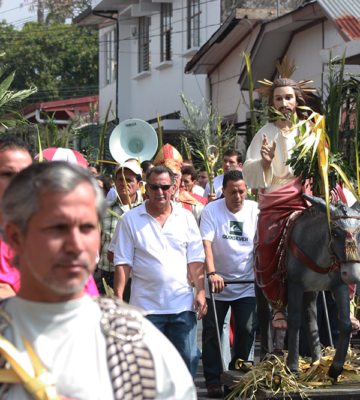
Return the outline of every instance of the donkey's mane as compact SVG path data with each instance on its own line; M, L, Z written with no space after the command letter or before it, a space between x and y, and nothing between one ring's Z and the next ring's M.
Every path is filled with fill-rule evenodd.
M323 211L318 207L311 205L313 206L309 206L311 207L306 208L303 214L305 216L313 217L319 215L323 213Z

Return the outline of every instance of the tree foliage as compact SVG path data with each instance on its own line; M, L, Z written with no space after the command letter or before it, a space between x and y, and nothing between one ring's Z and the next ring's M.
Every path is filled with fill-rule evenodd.
M9 128L14 126L19 123L22 123L23 121L19 112L20 106L20 102L37 91L34 87L16 92L9 90L14 78L14 73L12 72L9 76L0 83L0 124L2 127ZM2 77L4 70L3 68L0 68L0 77Z
M0 53L6 53L0 60L0 67L8 66L9 71L16 71L12 85L12 89L16 91L28 87L36 86L39 90L37 94L29 98L27 102L44 102L76 97L81 97L98 93L98 34L97 30L79 27L63 23L53 23L49 24L33 22L26 23L20 32L3 20L0 24Z
M181 91L180 96L185 109L185 113L181 113L180 117L186 130L179 135L182 143L186 146L186 150L190 152L194 158L194 165L197 167L203 165L203 159L199 157L199 151L205 157L207 148L211 145L215 145L219 152L218 160L215 166L215 170L221 173L223 153L227 150L234 147L235 139L234 129L232 124L227 124L222 129L221 126L223 120L217 108L212 108L211 104L204 105L204 98L200 106L192 102L187 100Z
M46 20L47 22L51 21L64 22L66 18L73 18L77 15L84 11L87 7L91 6L91 0L26 0L21 4L24 6L29 6L30 11L39 11L47 14Z

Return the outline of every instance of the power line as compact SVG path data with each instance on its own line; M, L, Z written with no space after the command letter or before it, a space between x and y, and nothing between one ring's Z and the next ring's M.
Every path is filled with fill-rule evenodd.
M18 32L21 34L27 35L28 33L45 32L49 32L49 30L32 30L34 31L30 31ZM125 18L120 20L119 19L120 25L122 21L133 20L138 18L140 17L128 17L130 18ZM145 17L150 17L155 15L159 15L161 14L161 10L160 12L156 12L142 16ZM218 0L206 0L204 1L199 3L199 5L210 3L217 1ZM188 8L188 5L185 6L177 8L173 8L173 12L176 11L186 9ZM61 27L63 28L53 29L56 30L66 30L66 28L65 28ZM184 19L179 20L179 22L184 20L188 18L184 18ZM75 27L78 28L80 27Z
M28 5L23 5L16 7L12 9L7 10L0 12L0 14L3 14L8 12L11 11L21 8L32 5L30 4L26 4Z
M51 39L55 40L59 39L62 42L72 41L81 38L79 37L73 38L69 37L66 41L63 36L62 38L58 37L60 38L53 38ZM125 41L129 41L138 40L143 37L137 36L139 37L129 37L122 39L119 40L119 42ZM199 29L207 29L205 28L221 25L220 21L219 23L212 24L203 26L198 28ZM172 31L172 35L180 33L183 33L188 31L188 29L183 29L185 30ZM151 38L163 36L162 35L161 33L157 34L151 35L145 37ZM108 43L110 41L98 41L99 45L104 43ZM10 45L14 46L19 44L17 43L10 43L7 43L7 46ZM94 37L90 37L86 36L90 39L98 40L97 39L99 38ZM31 38L31 40L39 39L41 38ZM99 53L103 52L107 52L106 51L100 51L99 49ZM21 43L23 44L23 40Z

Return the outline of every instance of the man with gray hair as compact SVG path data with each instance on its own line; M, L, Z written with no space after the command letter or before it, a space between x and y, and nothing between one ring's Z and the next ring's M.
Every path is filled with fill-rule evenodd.
M93 400L104 399L144 399L169 398L173 399L196 398L190 375L174 347L143 316L142 311L112 298L92 298L84 294L84 284L93 271L100 239L98 224L105 210L103 195L97 183L85 169L65 162L37 163L20 172L6 190L1 203L1 210L4 217L6 239L17 255L17 264L21 277L21 286L17 295L0 303L0 333L15 346L14 357L29 375L30 382L25 383L22 377L11 381L19 383L9 385L0 384L0 399L5 393L8 400L40 398L41 392L54 393L52 398ZM169 362L177 366L173 373ZM4 360L0 358L0 365L4 365ZM62 396L55 397L55 392Z
M196 338L197 321L195 312L198 312L198 319L202 318L207 312L204 287L204 272L203 268L204 252L199 230L194 217L190 212L172 202L171 197L174 192L174 175L171 169L165 166L157 166L148 171L146 177L146 190L149 197L144 203L125 214L121 223L119 238L114 252L115 280L114 290L116 295L122 298L124 288L132 269L133 275L131 289L130 304L144 309L147 313L147 318L164 333L179 351L194 378L195 377L198 361ZM193 292L187 274L188 269L197 290L197 294L194 301Z

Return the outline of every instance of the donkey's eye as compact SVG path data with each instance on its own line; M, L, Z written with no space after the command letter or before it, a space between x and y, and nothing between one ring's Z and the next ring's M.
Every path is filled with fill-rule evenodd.
M331 234L333 237L337 237L338 236L336 232L332 231Z

